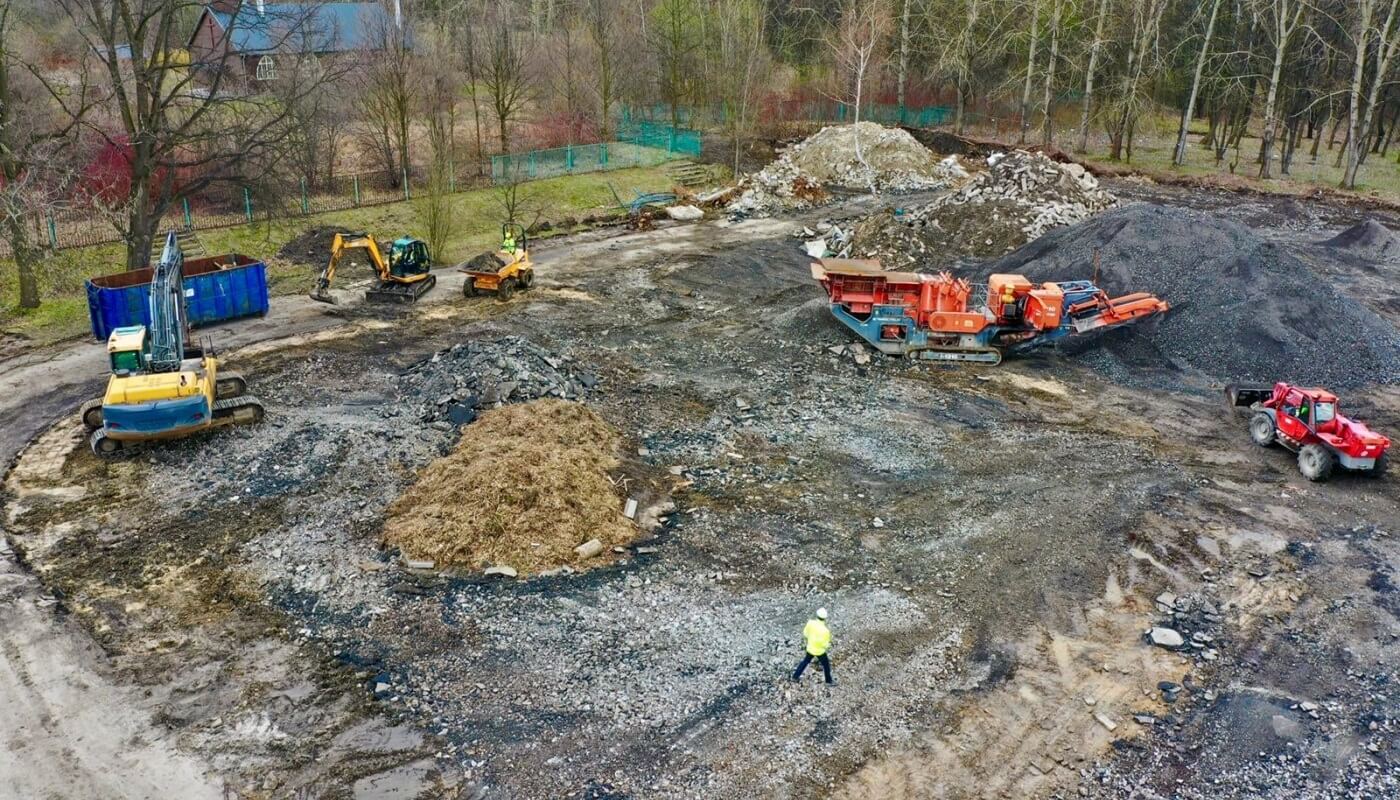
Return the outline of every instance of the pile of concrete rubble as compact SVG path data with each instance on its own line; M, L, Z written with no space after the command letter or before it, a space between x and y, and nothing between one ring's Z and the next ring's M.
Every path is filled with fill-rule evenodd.
M927 252L942 258L983 258L1003 255L1055 228L1077 223L1118 204L1115 196L1100 187L1097 180L1076 163L1057 163L1042 154L1017 150L988 157L988 169L949 193L921 207L872 214L857 225L850 250L854 257L879 258L887 268L911 268L922 262Z
M512 336L493 341L467 341L438 352L408 370L402 378L401 393L407 405L417 405L424 422L446 421L454 425L465 424L475 419L478 411L498 407L505 404L549 397L570 400L583 399L597 387L598 377L579 368L570 357L556 355L519 337Z
M1023 210L1016 219L1027 242L1037 238L1052 228L1074 224L1117 204L1117 198L1099 186L1098 181L1079 164L1055 162L1043 154L1016 150L1006 154L995 154L988 158L988 170L949 194L908 215L909 223L917 225L938 225L942 211L952 206L1008 203Z
M741 195L728 206L731 215L758 216L821 205L829 200L828 187L858 191L898 193L941 188L965 179L969 176L955 157L941 160L904 130L884 127L875 123L864 122L854 125L830 126L785 150L778 159L746 180Z

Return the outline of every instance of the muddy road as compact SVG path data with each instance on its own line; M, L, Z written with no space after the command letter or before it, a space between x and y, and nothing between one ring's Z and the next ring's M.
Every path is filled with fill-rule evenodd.
M331 318L293 304L291 331L225 349L268 405L269 421L103 463L79 446L74 419L53 420L60 397L27 413L41 435L6 480L6 536L31 572L17 577L64 611L67 642L87 645L122 719L139 722L153 764L241 797L1002 797L1066 795L1383 797L1395 785L1397 499L1394 478L1307 484L1286 452L1254 449L1208 376L1175 376L1172 393L1117 385L1086 360L1053 351L984 371L857 357L811 281L789 219L680 227L623 237L574 240L539 253L538 287L508 302L466 301L442 279L431 303L398 315L357 308ZM459 571L410 569L378 539L385 508L458 434L427 411L447 398L414 396L405 373L433 369L434 354L463 341L520 336L598 377L587 403L628 437L639 458L672 479L662 527L595 570L512 581ZM837 686L789 682L804 619L819 605L831 609ZM1379 429L1400 430L1400 391L1371 386L1354 402ZM1316 211L1308 229L1270 231L1303 242L1352 224L1342 211ZM1179 630L1188 642L1180 652L1150 646L1141 635L1155 624ZM25 630L60 623L36 609ZM96 765L115 776L139 762Z

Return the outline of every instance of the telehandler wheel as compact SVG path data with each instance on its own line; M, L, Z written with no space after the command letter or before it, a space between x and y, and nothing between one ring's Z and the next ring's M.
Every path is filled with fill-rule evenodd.
M512 297L517 284L513 277L502 282L499 286L497 292L497 299L503 302L508 300Z
M1273 444L1276 438L1276 432L1274 420L1268 414L1261 412L1256 414L1251 418L1249 429L1251 440L1260 447L1267 447Z
M475 279L471 278L467 278L464 282L463 287L463 293L464 297L471 298L477 296L478 292L475 285Z
M1387 472L1388 464L1388 453L1382 453L1375 461L1371 469L1367 470L1366 475L1373 478L1380 478Z
M101 399L96 399L85 402L80 409L80 415L83 425L90 431L94 431L102 427L104 423L102 411L102 407L103 403Z
M1332 451L1323 445L1319 444L1310 444L1304 446L1298 453L1298 463L1300 471L1309 481L1322 482L1330 478L1336 463L1336 458Z
M533 269L526 269L521 272L519 278L519 288L522 290L529 290L533 284Z

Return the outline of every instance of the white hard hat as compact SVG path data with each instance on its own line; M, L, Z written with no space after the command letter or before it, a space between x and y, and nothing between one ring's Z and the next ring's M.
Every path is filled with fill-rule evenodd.
M823 608L819 608L816 612L816 616L818 619L825 620L827 619L828 615L827 609Z

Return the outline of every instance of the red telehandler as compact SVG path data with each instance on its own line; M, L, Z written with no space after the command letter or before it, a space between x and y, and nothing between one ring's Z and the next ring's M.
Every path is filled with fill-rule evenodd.
M1251 408L1254 412L1249 424L1250 437L1255 444L1265 448L1276 443L1296 452L1300 472L1311 481L1326 481L1338 466L1377 478L1386 472L1389 438L1373 431L1363 424L1340 415L1337 408L1338 399L1335 394L1320 388L1305 388L1278 381L1273 387L1254 385L1233 385L1225 388L1230 406Z

